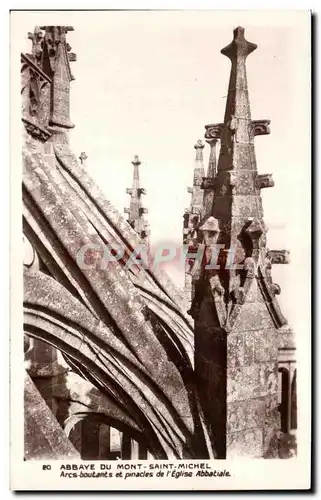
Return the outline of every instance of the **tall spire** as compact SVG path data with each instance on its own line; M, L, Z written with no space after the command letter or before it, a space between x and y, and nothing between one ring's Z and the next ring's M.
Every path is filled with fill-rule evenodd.
M272 175L258 175L254 147L254 136L269 133L269 120L252 121L248 91L246 71L246 57L258 47L244 39L244 28L237 27L234 31L234 40L221 52L231 60L231 69L225 114L224 124L206 126L205 139L210 140L215 139L219 129L221 133L221 144L216 176L214 163L211 159L208 178L204 179L206 205L212 207L198 229L203 236L206 260L203 264L199 279L195 284L195 293L190 312L195 320L195 364L196 376L204 388L200 397L206 420L212 431L218 458L226 458L238 454L264 456L269 453L278 429L277 399L278 367L277 361L278 329L287 323L274 296L281 291L272 281L271 264L266 254L266 230L263 219L261 189L273 186ZM264 415L257 422L254 433L252 417L246 417L254 413ZM237 422L241 414L242 418L241 428ZM208 373L215 373L215 377L208 377ZM264 338L264 350L260 344ZM266 379L270 387L266 391Z
M199 219L202 210L203 200L203 192L201 187L203 178L205 174L204 168L203 157L203 153L204 145L201 140L198 140L194 147L196 151L194 163L193 180L193 186L187 188L188 193L192 194L190 204L190 215L194 214Z
M186 189L191 194L190 207L185 209L183 227L183 244L188 246L188 253L193 253L197 252L199 240L198 226L201 219L203 208L203 194L202 183L205 173L203 159L203 153L204 145L201 140L198 140L194 146L196 152L195 154L193 176L193 186ZM190 308L190 304L193 297L194 291L193 279L191 273L194 263L193 259L188 259L185 266L185 282L184 286L188 309Z
M132 188L127 188L126 192L130 195L130 207L124 209L124 212L128 214L128 222L136 231L139 235L142 243L146 244L147 247L149 247L149 236L150 232L148 229L148 224L143 215L148 213L148 209L142 207L141 195L146 194L146 190L140 187L139 171L139 167L141 164L138 155L135 155L133 161L131 162L134 168L133 173L133 177Z
M210 151L208 168L206 177L203 178L201 187L204 191L203 198L203 205L202 216L203 218L210 215L212 211L214 199L214 195L215 179L217 172L217 144L221 137L222 132L224 125L220 123L219 124L209 125L205 127L207 131L205 135L206 141L210 146Z
M252 121L248 91L246 69L246 57L258 47L254 44L249 42L244 38L244 29L239 27L234 30L234 40L220 52L231 60L231 69L225 115L221 141L221 147L215 189L215 200L212 215L219 220L221 229L219 243L225 244L227 248L236 249L234 263L239 265L247 257L251 256L257 261L259 257L259 248L266 247L264 242L266 230L264 225L262 203L260 188L274 186L271 177L258 175L254 148L254 135L269 133L268 120ZM235 271L231 270L226 276L229 294L240 285L240 278ZM206 132L211 134L211 127Z
M199 223L201 217L203 205L203 199L202 180L205 174L203 160L203 153L204 145L200 139L194 146L196 153L194 162L193 181L193 187L188 187L186 191L191 194L190 207L186 209L185 208L183 234L183 244L192 245L196 237L196 229Z

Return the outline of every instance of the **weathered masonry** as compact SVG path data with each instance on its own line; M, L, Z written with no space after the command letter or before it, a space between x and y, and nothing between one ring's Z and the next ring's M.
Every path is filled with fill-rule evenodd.
M268 132L268 120L251 121L245 64L246 56L257 47L246 41L242 27L235 30L233 42L221 52L231 59L232 67L224 123L206 126L206 137L211 147L210 162L206 177L203 165L203 143L197 141L191 208L185 216L184 243L195 248L203 244L209 260L213 243L222 245L218 270L208 270L204 260L195 270L192 259L187 270L193 274L187 281L191 302L187 313L186 294L174 286L166 274L146 266L125 266L134 249L143 244L149 247L149 232L141 200L144 191L139 182L139 158L133 159L134 170L127 221L112 205L90 177L85 152L78 158L70 148L68 135L73 126L70 116L71 63L76 57L67 41L70 26L38 26L30 36L33 52L21 55L23 146L24 319L26 373L25 384L25 459L63 458L104 459L169 459L224 458L232 456L275 457L282 455L280 442L296 427L296 374L293 335L281 313L276 297L280 287L273 283L262 208L261 189L272 185L271 176L257 173L253 138ZM105 245L123 247L124 255L111 266L101 266ZM225 265L232 248L239 270ZM80 265L78 255L85 250L85 265Z

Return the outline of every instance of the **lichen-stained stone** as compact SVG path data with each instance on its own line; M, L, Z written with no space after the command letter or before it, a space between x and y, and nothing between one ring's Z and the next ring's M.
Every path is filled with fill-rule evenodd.
M229 433L227 435L227 459L242 458L261 458L263 453L263 432L261 428L245 430L239 432Z
M34 459L41 460L55 459L59 460L66 459L80 460L80 456L69 440L51 411L36 388L30 377L26 373L25 383L25 459L30 460Z
M263 438L263 446L264 458L278 458L279 448L280 426L280 413L278 410L278 394L274 393L269 396L266 400L265 407L264 427Z
M243 365L244 366L248 366L252 364L254 360L254 337L253 332L245 332L247 333L243 333L244 341Z
M239 170L256 171L255 150L255 148L253 144L238 144L237 147L237 167ZM234 160L234 165L236 165L236 160ZM254 162L253 160L254 157Z
M276 360L272 362L263 363L261 366L260 373L260 381L264 380L263 381L263 384L262 391L266 391L268 395L269 394L274 394L277 392L278 376L278 369L277 360ZM264 379L262 379L262 373L264 373Z
M229 368L227 371L227 401L230 402L258 397L267 396L268 394L275 393L277 389L277 362L270 362L268 363L259 363L237 368Z
M244 365L244 333L231 333L228 340L227 347L227 364L229 368L239 367Z
M237 432L245 429L260 428L265 425L266 405L266 398L263 397L254 399L238 401L233 403L228 403L227 410L227 433Z
M278 343L278 332L274 329L267 329L253 332L254 346L254 362L263 362L272 360L277 362L279 344Z
M123 399L127 393L126 406L130 416L145 415L138 419L139 427L150 437L151 447L156 455L161 456L161 450L153 442L156 434L162 443L162 448L171 447L179 453L183 448L183 443L191 441L194 424L190 406L187 398L193 397L192 386L188 391L174 366L169 360L155 337L142 345L132 337L131 349L113 334L103 323L99 323L83 305L57 282L51 278L41 273L27 274L25 276L25 299L28 304L28 315L25 311L26 331L31 335L33 327L37 327L38 335L42 330L44 341L48 333L55 341L55 345L69 356L76 356L85 371L89 371L101 385L120 393ZM144 362L145 355L151 363ZM168 397L172 391L173 397L172 401ZM38 295L36 299L34 292L36 288ZM43 310L41 320L38 313ZM168 435L171 435L171 442L168 442ZM31 310L34 304L36 311ZM156 371L150 368L155 365Z
M97 269L89 270L83 270L83 274L91 286L94 295L98 295L99 299L118 326L129 343L137 347L144 345L139 354L140 358L155 371L163 376L170 375L170 370L163 370L164 354L157 355L162 362L155 365L153 357L148 351L149 346L154 342L154 349L161 349L160 345L155 343L153 333L141 312L143 305L138 292L131 283L126 273L119 266L111 266L108 270ZM59 184L53 180L43 184L42 195L45 195L45 201L35 192L34 196L46 215L47 220L67 249L69 256L75 260L77 251L81 244L91 243L86 231L87 221L81 218L81 214L77 210L76 206L70 198L63 203L63 194L59 188ZM122 294L115 292L124 287L130 298L131 308L128 300L124 300ZM44 170L49 179L53 177L53 173L49 172L43 161L42 164ZM164 383L164 392L170 390L171 384ZM174 405L178 404L183 407L186 402L179 403L179 399L175 398ZM70 228L73 228L78 237L71 237ZM29 170L31 176L35 170ZM136 310L132 309L136 304ZM145 332L149 338L145 337Z
M271 394L277 392L278 374L278 368L276 360L273 362L269 362L257 364L259 368L259 385L255 392L257 396L261 396Z
M233 325L233 331L239 331L237 332L256 330L272 329L274 325L273 321L265 303L261 302L254 303L246 303L242 306L241 311Z
M227 364L228 368L231 368L241 366L248 366L252 364L254 360L254 332L244 332L240 333L230 333L228 337L227 348Z
M62 353L71 369L96 387L82 395L68 386L71 381L64 372L51 382L48 398L62 402L57 411L63 424L69 397L75 398L68 414L69 432L77 423L74 418L82 404L90 412L97 412L108 424L113 418L121 430L124 425L137 437L143 436L151 453L157 458L224 458L232 456L261 457L268 453L278 428L277 401L277 342L288 345L291 337L284 328L280 336L276 330L285 323L276 300L270 269L265 258L266 238L260 189L265 185L257 180L253 127L260 126L251 119L245 63L245 58L257 47L244 39L244 30L239 27L234 32L234 40L221 52L231 60L231 72L224 121L220 126L221 151L217 169L210 184L212 190L209 216L216 221L215 241L226 246L225 251L236 247L235 262L244 266L241 271L224 265L226 253L221 257L219 270L208 272L200 269L197 277L200 281L191 309L195 323L195 336L191 319L185 313L183 295L163 273L149 265L129 269L127 265L132 251L139 243L139 235L109 202L68 145L68 130L72 125L69 115L69 91L71 76L65 36L70 27L46 27L45 43L53 37L54 48L46 60L46 84L51 90L43 95L47 110L41 119L49 122L45 131L31 123L25 125L26 140L23 155L24 166L23 179L24 230L39 263L25 270L24 321L26 335L46 342ZM194 200L202 214L201 178L204 173L201 158L202 147L198 146ZM119 244L124 251L124 257L111 265L103 265L105 244ZM95 244L97 248L86 255L86 262L79 262L79 252L86 246ZM45 448L47 436L39 434L39 441L34 443L37 449ZM27 75L24 68L23 81L25 86ZM24 100L29 94L23 89ZM48 103L52 113L48 118Z
M266 258L266 227L264 223L261 189L272 185L271 177L258 174L255 153L254 136L269 133L269 120L252 120L251 115L246 72L246 57L258 47L245 39L243 28L239 27L234 30L233 41L220 52L231 60L231 68L224 120L220 130L220 152L216 176L213 183L214 195L212 211L208 215L217 219L219 230L216 241L225 245L225 255L231 251L233 255L233 263L242 267L226 266L226 259L222 257L219 270L213 271L209 281L216 284L212 291L212 315L210 311L207 275L200 273L200 282L205 290L193 304L197 314L195 325L195 371L204 386L202 390L208 400L215 401L223 397L226 406L217 407L216 428L211 432L218 433L217 427L222 422L220 429L225 441L220 443L223 457L247 455L261 457L265 455L267 446L263 449L263 440L277 432L279 424L275 400L271 403L269 399L277 393L279 345L287 345L289 336L285 327L286 321L282 314L275 296L278 289L272 282L270 261ZM214 348L209 348L211 335L226 340L225 348L221 350L221 361L219 364ZM220 366L221 378L205 378L204 373L211 365ZM203 397L203 406L208 406Z
M256 364L253 364L249 366L244 366L237 368L231 368L227 369L227 403L242 400L248 400L254 397L260 396L262 391L260 365Z
M55 153L59 162L63 167L64 171L69 173L72 178L76 180L77 192L78 194L77 199L85 200L87 207L86 213L89 217L95 213L99 218L100 222L105 228L108 227L109 232L116 237L118 236L118 242L131 250L140 243L136 232L106 198L98 186L93 181L89 175L87 170L78 163L76 157L68 145L59 145L55 147ZM154 290L161 291L165 294L165 297L169 297L174 307L179 308L182 316L190 323L190 317L183 313L183 294L173 283L163 271L154 266L151 273L149 269L141 271L144 275L145 281L150 281L153 286Z
M233 216L248 219L246 218L256 217L260 211L260 207L258 205L257 200L257 196L248 194L244 195L239 194L233 198L232 203L232 208L231 208Z
M249 195L253 195L253 184L256 178L256 172L251 170L252 171L245 170L239 172L237 178L236 184L234 189L234 193L240 195L246 196Z
M119 425L132 421L136 431L144 436L153 455L158 458L213 457L214 451L208 437L193 375L193 332L191 319L183 309L183 295L164 273L153 267L153 262L130 269L127 264L130 255L140 242L136 232L109 202L70 149L68 142L68 129L72 127L69 114L69 87L72 79L65 36L70 27L44 27L44 55L46 66L41 68L50 87L50 94L44 95L51 111L44 136L41 141L29 125L25 127L25 142L23 150L23 185L24 231L39 261L38 268L24 269L24 319L27 335L35 339L39 339L62 353L71 368L86 379L91 381L102 395L117 402L119 413L104 410L106 418L114 418ZM101 266L105 253L99 256L100 248L117 243L124 251L124 259L105 266ZM79 252L86 246L97 245L94 251L83 262L79 260ZM55 391L63 390L63 384L52 384L42 388L54 399ZM23 85L29 84L24 68ZM49 54L45 50L51 41L53 46ZM28 93L23 90L23 96L28 99ZM39 67L44 63L40 57Z
M288 328L290 327L285 327L284 329L280 329L278 333L278 342L279 348L295 348L296 345L295 340L295 336L293 331Z

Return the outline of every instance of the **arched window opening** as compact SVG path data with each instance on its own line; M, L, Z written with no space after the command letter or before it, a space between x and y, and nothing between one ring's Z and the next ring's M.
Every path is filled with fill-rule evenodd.
M281 373L279 386L280 390L279 396L280 400L279 408L281 419L281 431L285 433L289 432L289 414L290 410L289 391L289 371L284 368L279 368L280 375Z
M128 434L101 422L95 418L88 416L75 424L67 435L74 446L79 452L83 460L115 460L119 459L126 460L144 460L154 458L143 443L139 443Z

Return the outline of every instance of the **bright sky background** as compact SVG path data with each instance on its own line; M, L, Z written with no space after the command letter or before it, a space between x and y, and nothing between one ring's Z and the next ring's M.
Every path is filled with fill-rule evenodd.
M132 178L131 158L138 153L142 162L140 169L141 185L148 190L143 203L149 209L148 220L150 225L152 246L162 242L181 244L184 208L190 205L186 187L192 184L195 141L204 136L204 125L223 121L229 77L230 63L219 51L232 41L233 29L239 25L244 26L246 39L257 44L259 48L246 59L252 119L271 119L271 135L256 138L256 153L259 173L273 173L275 188L262 190L266 224L269 228L268 247L291 250L291 265L273 267L274 280L282 286L280 302L291 324L298 325L302 318L299 307L310 307L309 287L310 279L310 131L309 104L310 46L308 13L303 11L171 11L131 12L51 12L49 23L47 13L26 12L21 33L21 51L30 51L30 43L25 36L38 24L62 24L74 26L75 31L68 34L68 41L79 59L71 65L76 80L71 83L71 119L77 127L70 133L71 145L77 156L84 150L88 156L88 170L114 205L122 212L129 203L126 188L131 186ZM168 271L178 285L182 285L183 272L169 266ZM206 144L204 159L207 166L209 148ZM298 293L298 282L304 295Z

